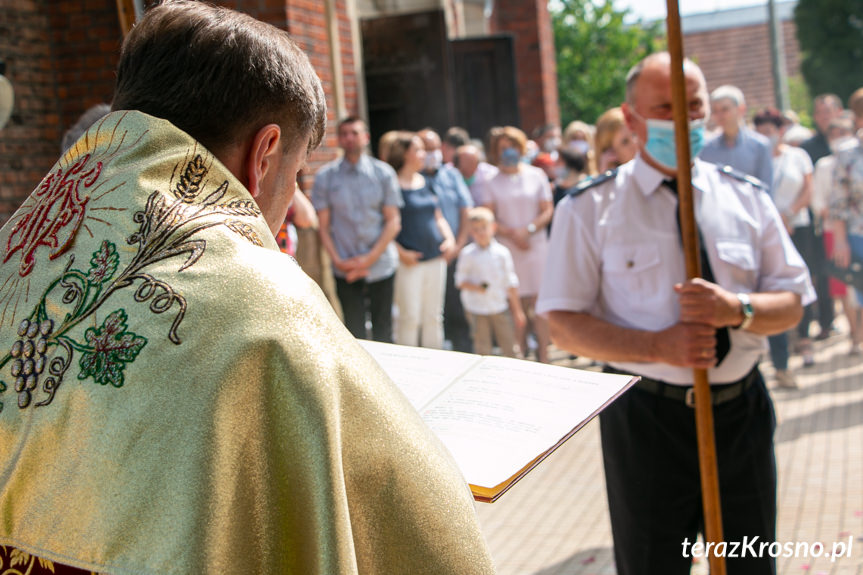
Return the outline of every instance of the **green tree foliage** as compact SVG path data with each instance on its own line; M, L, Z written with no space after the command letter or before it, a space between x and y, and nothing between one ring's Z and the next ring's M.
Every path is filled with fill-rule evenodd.
M814 128L814 124L812 120L813 100L808 87L804 79L799 73L788 78L790 105L791 109L797 112L801 124L809 128Z
M625 97L625 78L629 69L643 57L664 47L664 37L660 22L645 24L640 21L627 23L628 10L616 10L610 0L552 0L549 5L554 33L557 58L559 101L563 126L576 119L592 123L608 108L619 105Z
M799 0L794 13L798 40L802 54L802 72L812 94L835 93L846 102L852 92L863 85L863 3L859 0Z

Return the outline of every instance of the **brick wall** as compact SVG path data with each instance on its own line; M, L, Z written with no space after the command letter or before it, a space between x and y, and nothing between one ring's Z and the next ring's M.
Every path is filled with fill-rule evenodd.
M335 91L325 6L324 0L287 0L287 30L308 55L313 66L318 73L327 97L328 113L328 126L326 136L320 148L313 153L308 162L307 174L312 174L324 163L335 158L338 153L335 129L338 120L336 103L334 99ZM358 109L357 81L354 72L354 63L352 51L351 26L347 14L347 8L344 0L339 0L335 3L337 13L342 73L347 111L348 115L356 114ZM307 178L304 187L311 185Z
M560 120L557 92L557 77L553 35L546 0L497 0L492 18L492 32L497 33L512 33L515 38L515 50L517 82L519 90L519 110L523 129L529 134L534 128L547 123L559 124Z
M111 102L116 68L122 38L115 0L16 0L13 7L6 3L0 4L0 56L7 64L6 75L14 86L16 101L12 119L0 133L0 226L13 213L59 156L61 136L88 107L101 102ZM307 53L321 78L328 98L329 125L324 145L310 157L308 174L312 174L320 165L336 156L334 91L324 3L319 0L229 0L221 3L289 31ZM345 0L336 0L346 103L348 114L357 113L358 98L352 51L351 32ZM309 175L304 187L312 184Z
M50 45L44 40L51 35L49 21L38 0L19 0L12 8L10 3L0 4L0 56L6 63L6 75L15 89L15 104L12 117L0 134L0 225L17 208L23 198L35 185L57 157L61 131L59 125L59 108L56 97L56 82Z
M731 84L740 88L744 93L750 115L762 107L775 105L771 58L769 29L767 23L747 26L708 31L684 35L685 52L688 56L698 62L705 74L709 91L723 84ZM800 74L800 57L794 22L789 20L782 23L787 75L791 77Z
M110 102L113 92L114 74L121 38L115 0L17 0L12 8L6 3L0 9L0 57L6 61L6 75L15 89L15 105L10 123L0 133L0 224L6 221L59 157L61 136L88 107L101 102Z
M57 102L60 114L61 132L73 125L84 111L95 104L112 102L115 79L115 69L119 58L122 36L117 13L116 0L44 0L45 8L49 15L53 66L56 75L57 89Z

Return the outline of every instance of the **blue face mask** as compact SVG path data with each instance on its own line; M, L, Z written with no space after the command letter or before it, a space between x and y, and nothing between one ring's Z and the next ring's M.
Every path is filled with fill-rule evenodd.
M647 129L647 141L645 145L646 152L656 161L666 167L676 170L677 160L673 120L646 119ZM703 148L705 137L703 120L689 121L690 151L693 161Z
M513 167L518 165L521 158L519 150L513 147L509 147L504 149L501 154L500 162L502 166L509 167Z

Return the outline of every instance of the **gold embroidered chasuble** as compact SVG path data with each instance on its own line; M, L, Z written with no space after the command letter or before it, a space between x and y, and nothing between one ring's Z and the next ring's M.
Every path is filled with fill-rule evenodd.
M115 112L98 122L63 156L0 232L0 543L60 564L109 573L404 573L465 574L493 572L467 486L450 457L396 388L342 326L315 284L278 247L248 191L206 149L167 122L136 112Z

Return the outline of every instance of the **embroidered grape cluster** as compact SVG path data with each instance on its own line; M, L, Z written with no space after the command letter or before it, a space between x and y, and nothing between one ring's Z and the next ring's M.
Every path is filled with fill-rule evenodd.
M10 354L14 360L11 367L11 375L16 378L15 383L15 389L18 394L18 407L24 409L31 403L32 393L38 385L38 379L45 369L46 365L46 353L48 345L47 339L53 331L53 321L49 319L39 322L24 319L19 326L17 333L20 338L13 343Z

